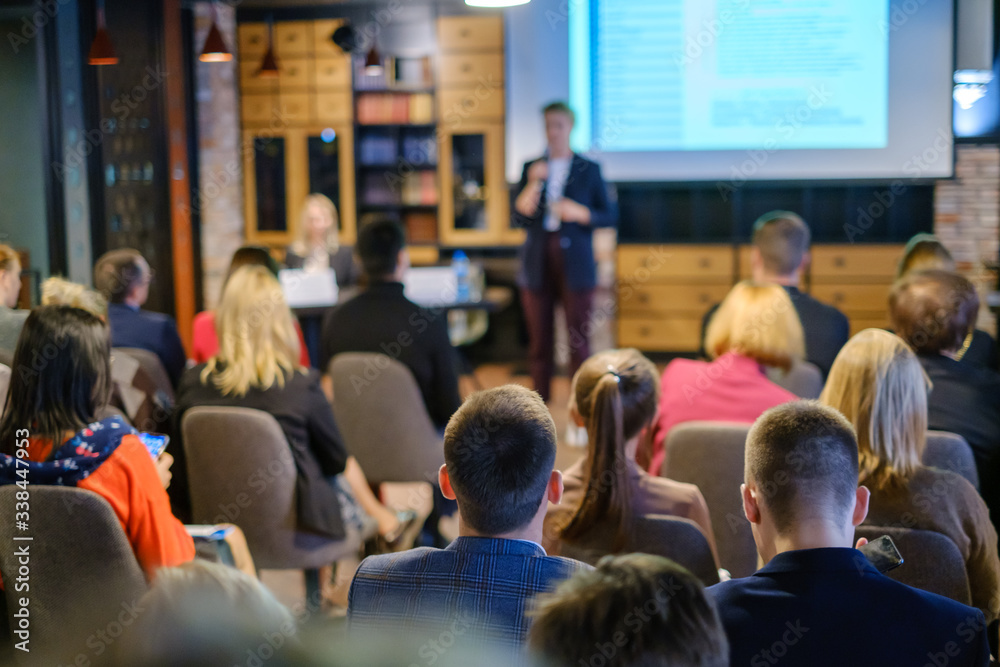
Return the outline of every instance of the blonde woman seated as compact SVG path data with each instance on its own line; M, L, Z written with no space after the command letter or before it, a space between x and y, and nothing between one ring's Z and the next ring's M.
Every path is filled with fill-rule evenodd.
M561 504L550 506L545 522L545 548L549 554L559 554L561 542L594 551L596 555L618 553L629 547L631 518L652 514L674 516L692 520L702 529L715 555L714 535L706 502L697 486L649 475L636 464L636 453L642 434L655 418L659 395L655 365L634 348L601 352L587 359L574 376L571 390L570 415L578 426L587 426L588 454L563 473L564 493Z
M956 544L965 559L973 605L982 610L988 622L995 620L1000 612L1000 562L997 549L997 536L985 504L971 483L956 473L923 466L921 462L926 442L928 380L917 357L905 342L896 335L882 330L868 329L854 335L837 356L820 401L840 411L852 422L857 432L860 469L859 484L867 486L871 494L866 524L927 530L944 534Z
M278 281L265 266L243 266L230 277L215 315L220 349L207 362L186 370L179 387L176 413L179 426L187 409L198 406L231 406L257 409L273 414L288 441L299 476L298 528L337 539L344 536L344 525L361 526L362 519L355 505L377 521L379 534L390 544L398 539L414 517L413 512L396 512L382 505L373 494L358 463L348 456L331 408L320 386L319 374L299 364L299 344L292 317Z
M665 443L671 429L681 422L704 420L752 423L766 410L786 402L797 400L797 396L769 380L765 372L766 366L787 370L804 358L804 333L795 308L785 289L778 285L742 281L733 287L710 320L705 339L705 348L711 362L677 358L668 364L661 378L661 394L659 415L653 429L652 454L648 469L651 474L660 475L665 459Z
M315 193L308 196L304 202L299 231L299 239L287 249L285 263L290 268L310 270L324 270L331 267L334 271L339 289L354 285L358 282L361 272L354 258L351 247L339 245L338 215L333 202L324 195Z

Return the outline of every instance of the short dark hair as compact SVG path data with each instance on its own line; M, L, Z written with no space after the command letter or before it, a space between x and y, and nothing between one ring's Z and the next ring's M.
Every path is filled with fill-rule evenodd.
M232 256L225 278L226 283L236 271L243 266L264 266L277 279L280 268L278 263L271 255L267 247L259 245L244 245L237 249Z
M546 105L543 109L543 115L550 113L561 113L568 116L573 123L575 123L575 113L567 103L563 101L555 101Z
M859 456L855 430L849 421L837 410L814 401L799 400L781 405L764 412L752 426L747 436L745 458L745 479L756 484L779 532L786 532L796 523L815 518L842 521L858 488Z
M595 664L591 659L597 655L602 657L600 664L613 667L722 667L729 664L728 642L714 602L706 595L702 583L684 568L663 557L639 553L620 556L605 556L593 570L580 570L550 593L539 596L529 637L529 647L549 664L556 667Z
M33 434L52 441L55 449L60 445L64 431L77 431L96 419L97 410L109 401L112 386L110 374L110 339L108 325L94 314L72 306L55 305L35 307L26 320L14 353L7 403L0 426L0 451L14 456L15 430L31 425Z
M546 499L546 489L555 464L556 446L555 426L546 405L537 393L517 385L506 385L472 394L451 418L445 430L444 451L448 474L459 503L459 509L464 522L483 535L500 535L528 525Z
M979 310L979 298L975 288L969 280L957 273L940 270L927 270L908 273L894 284L890 295L889 304L890 315L894 331L920 354L934 354L960 348L964 340L974 328Z
M95 288L111 303L122 303L143 278L141 263L144 259L139 251L131 248L120 248L106 253L97 260L94 271Z
M365 273L369 278L379 278L393 273L396 269L400 251L405 247L406 241L405 230L399 222L388 218L379 218L365 224L361 229L358 236L356 249Z
M765 269L778 275L789 275L799 267L810 245L811 237L809 228L799 214L789 211L777 210L766 213L757 219L753 226L752 244L759 249Z

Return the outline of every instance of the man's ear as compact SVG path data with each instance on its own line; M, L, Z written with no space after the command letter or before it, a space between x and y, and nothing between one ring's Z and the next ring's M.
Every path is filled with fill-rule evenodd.
M456 496L452 487L446 464L443 464L439 470L439 487L443 496L447 499L451 500L455 500Z
M754 524L761 524L761 514L755 490L750 488L744 482L740 488L742 497L744 513L748 521Z
M550 502L554 504L559 504L562 498L564 489L562 474L560 470L553 470L550 476L547 491L547 497Z
M856 501L852 517L852 525L857 526L861 524L867 516L869 508L870 492L868 488L862 485L856 491Z
M800 272L805 272L811 262L811 253L807 250L803 255L802 259L798 268Z

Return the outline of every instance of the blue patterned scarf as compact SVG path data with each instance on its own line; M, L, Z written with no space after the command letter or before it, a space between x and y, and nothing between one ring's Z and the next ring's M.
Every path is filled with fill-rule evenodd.
M7 485L22 481L42 485L75 486L82 480L88 477L111 456L120 444L123 437L137 432L117 415L88 425L60 446L49 460L40 462L23 459L19 464L16 458L5 454L0 454L0 485ZM24 470L27 463L27 478L23 477L17 470Z

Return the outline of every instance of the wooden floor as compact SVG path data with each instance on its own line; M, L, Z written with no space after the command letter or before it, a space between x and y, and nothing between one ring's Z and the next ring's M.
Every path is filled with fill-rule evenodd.
M549 407L555 423L559 440L555 468L565 470L585 454L586 448L569 446L564 442L568 417L569 379L565 377L556 377L553 382ZM302 571L284 570L266 570L261 572L261 580L283 603L292 608L306 599ZM513 375L515 366L511 364L486 364L476 368L476 379L481 387L486 389L512 383L531 388L531 378L525 375ZM395 484L388 490L383 499L388 505L400 508L413 502L413 498L423 498L422 490L416 485ZM346 608L348 588L357 565L356 559L339 563L337 574L337 584L334 600ZM461 378L460 388L463 398L477 389L476 384L469 375ZM452 524L442 526L442 533L447 537L452 537L457 531L457 526Z

